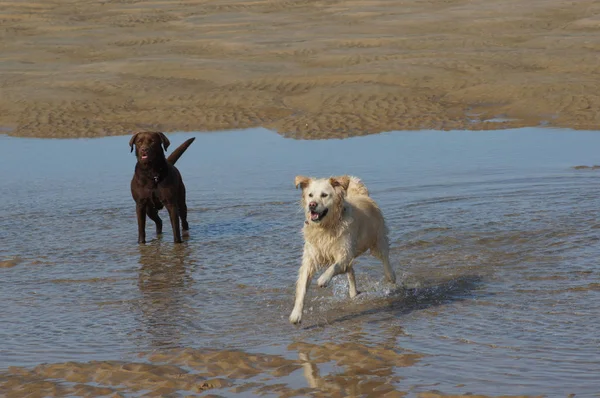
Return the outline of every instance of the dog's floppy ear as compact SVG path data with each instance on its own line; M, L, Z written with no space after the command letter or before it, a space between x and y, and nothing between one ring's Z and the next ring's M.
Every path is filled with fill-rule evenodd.
M348 188L350 183L350 178L347 176L341 176L339 177L330 177L329 181L332 187L336 188L337 187L341 187L346 192Z
M160 132L159 134L164 150L166 151L170 144L170 142L164 133Z
M295 186L296 188L300 187L303 190L307 187L310 181L310 179L309 177L301 176L296 176L295 179Z
M130 150L130 152L133 152L133 147L135 143L137 136L139 133L140 132L135 132L137 133L134 133L129 142Z

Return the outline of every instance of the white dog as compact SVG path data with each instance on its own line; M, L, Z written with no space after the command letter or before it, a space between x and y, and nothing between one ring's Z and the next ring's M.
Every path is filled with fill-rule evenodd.
M328 267L318 279L318 287L324 287L338 274L347 274L349 285L349 297L354 298L357 294L354 271L352 265L353 260L368 250L373 255L383 262L386 277L389 282L395 283L395 274L389 263L389 245L386 225L381 211L375 201L371 198L365 185L357 177L347 176L317 179L297 175L295 179L295 187L301 187L302 191L301 205L306 215L306 219L303 232L305 242L302 262L297 279L295 305L289 319L292 324L301 323L305 295L313 274L321 267Z

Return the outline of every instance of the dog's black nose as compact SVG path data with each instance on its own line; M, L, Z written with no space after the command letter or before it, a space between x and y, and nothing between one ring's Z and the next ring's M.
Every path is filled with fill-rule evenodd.
M317 206L317 203L315 202L310 202L308 206L310 210L314 210Z

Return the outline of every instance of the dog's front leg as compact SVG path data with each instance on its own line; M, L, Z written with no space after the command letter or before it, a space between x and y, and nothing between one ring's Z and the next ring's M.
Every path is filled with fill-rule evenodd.
M167 204L166 206L169 213L171 223L173 232L174 243L181 243L182 241L180 228L179 217L179 211L177 205L173 204Z
M297 324L301 323L302 315L304 304L305 296L315 270L315 266L311 256L309 256L305 250L303 257L302 264L299 270L298 278L296 284L296 292L294 308L289 318L290 322L293 324Z
M146 243L145 240L145 234L146 212L146 208L145 204L136 203L136 211L138 226L138 242L139 244Z
M338 261L329 267L318 279L317 283L319 287L326 287L334 276L344 273L346 273L350 265L351 261L345 259Z

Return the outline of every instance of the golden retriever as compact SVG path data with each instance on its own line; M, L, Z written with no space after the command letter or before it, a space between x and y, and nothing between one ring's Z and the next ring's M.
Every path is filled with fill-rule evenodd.
M313 275L320 267L328 267L318 279L318 287L325 287L335 275L346 273L349 284L349 295L352 299L358 294L352 264L353 260L368 250L373 255L383 262L385 275L389 282L395 283L395 274L389 263L389 245L386 225L381 211L376 203L369 195L367 188L357 177L345 176L317 179L297 175L294 184L302 189L301 205L306 217L303 229L304 243L303 257L296 285L295 305L289 319L292 324L301 323L305 295Z

